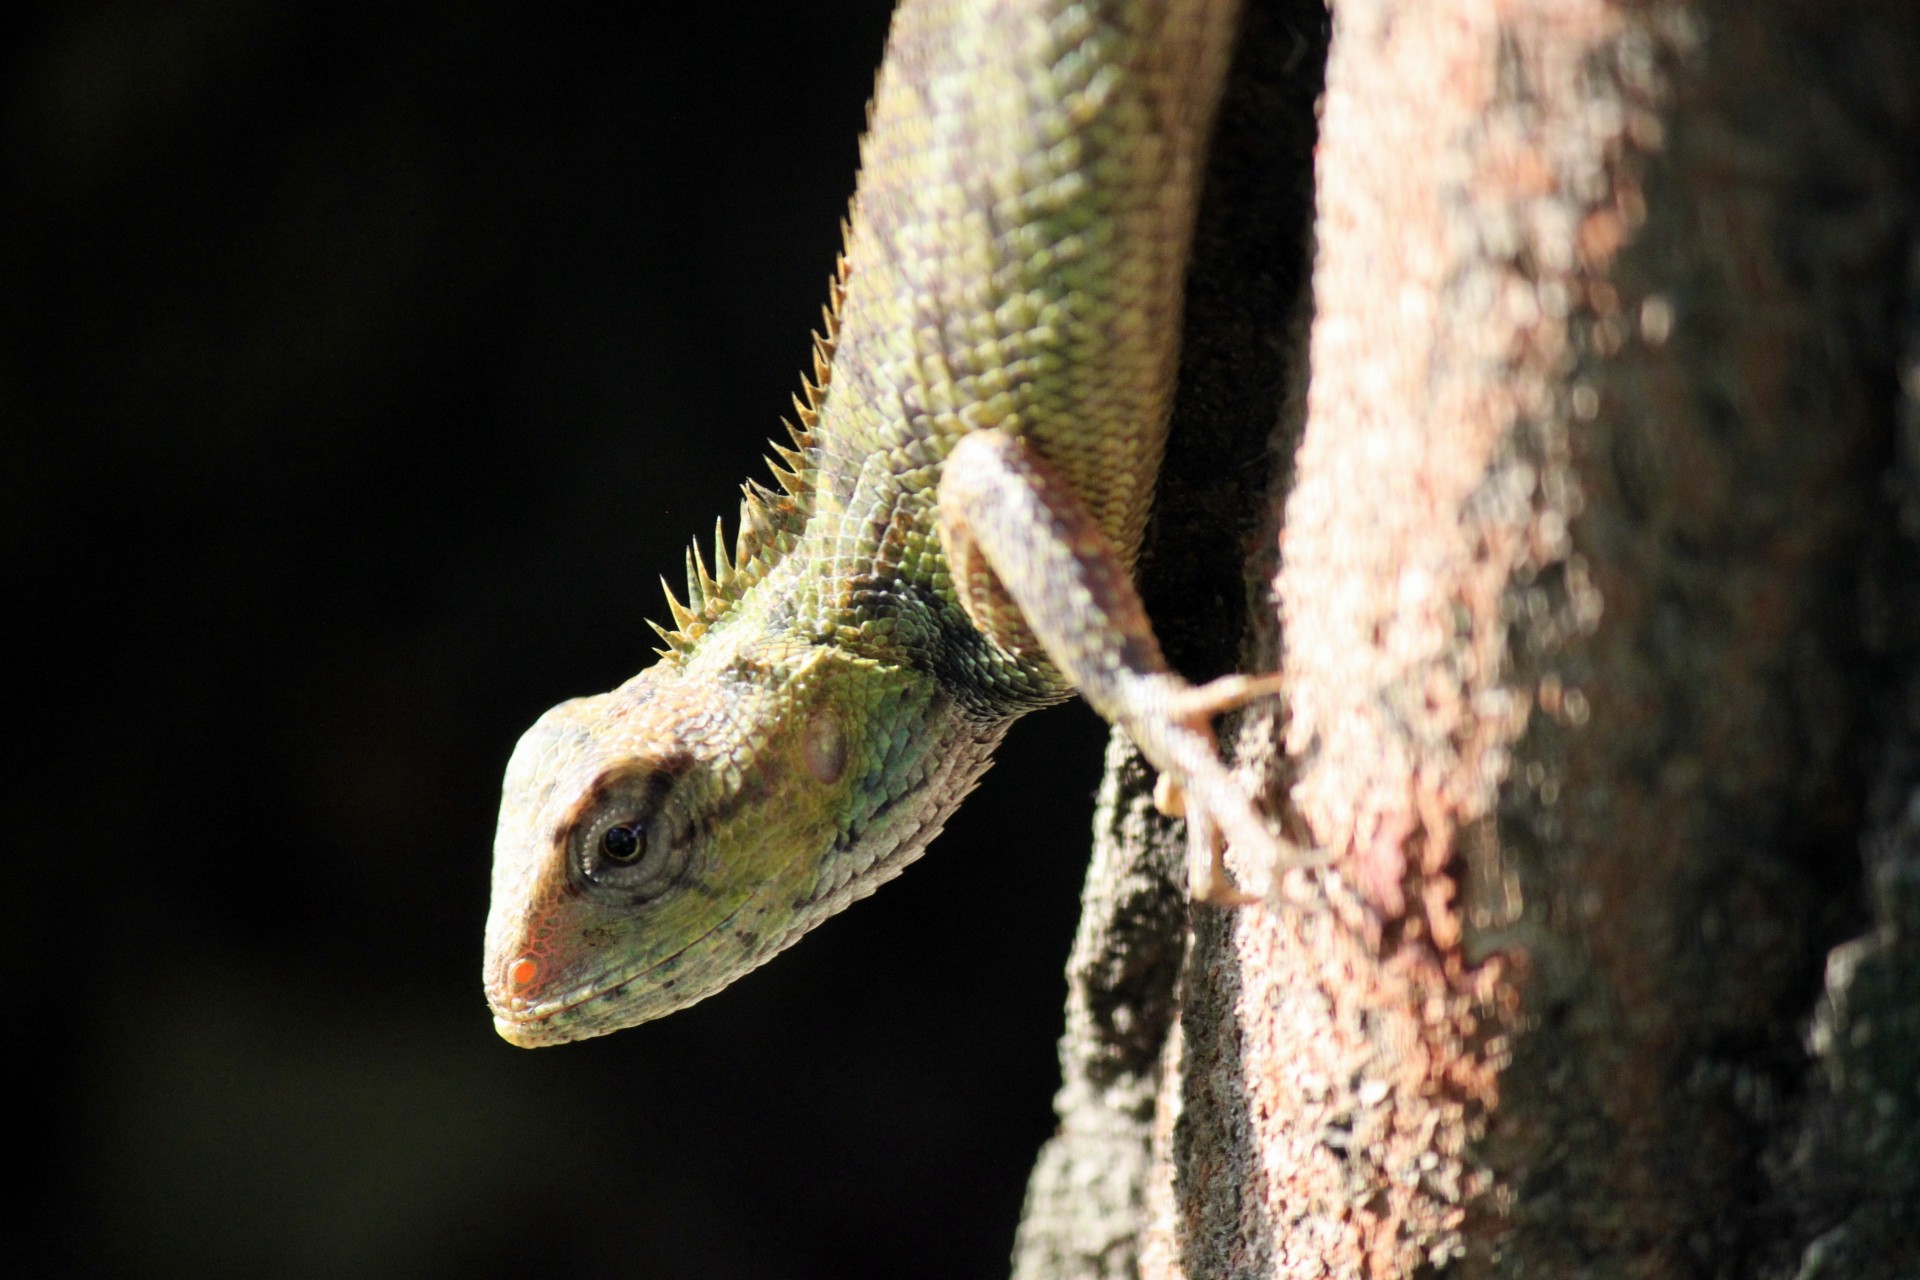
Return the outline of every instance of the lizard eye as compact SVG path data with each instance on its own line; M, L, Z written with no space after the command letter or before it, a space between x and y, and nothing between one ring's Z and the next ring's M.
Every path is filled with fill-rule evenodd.
M646 847L646 829L642 822L634 822L629 824L609 827L602 836L601 847L607 858L618 864L631 864L644 854Z
M677 829L669 801L676 775L659 769L610 778L595 787L567 835L574 877L585 891L612 904L634 905L659 896L678 882L691 850L689 840Z
M657 815L637 816L629 810L609 815L611 820L595 824L585 833L578 847L579 869L591 888L629 902L643 901L658 895L672 884L684 858L675 854L675 843L652 829Z

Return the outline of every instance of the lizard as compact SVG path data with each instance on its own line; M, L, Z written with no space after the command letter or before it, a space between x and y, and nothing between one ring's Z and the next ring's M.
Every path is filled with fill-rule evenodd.
M660 1017L715 993L916 859L979 778L1015 718L1080 693L1160 771L1156 799L1188 821L1191 892L1199 901L1247 901L1226 875L1221 840L1274 868L1305 855L1274 832L1220 758L1212 718L1276 689L1272 677L1232 675L1195 687L1168 668L1131 578L1166 437L1178 356L1184 277L1208 139L1232 44L1239 0L901 0L890 28L812 370L770 467L778 488L747 482L732 554L717 524L711 570L694 544L684 604L670 589L657 662L611 692L560 703L521 737L506 769L494 854L483 978L498 1034L528 1048L595 1036Z

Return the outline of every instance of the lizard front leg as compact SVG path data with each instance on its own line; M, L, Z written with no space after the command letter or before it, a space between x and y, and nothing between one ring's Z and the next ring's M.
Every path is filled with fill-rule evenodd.
M1309 859L1271 831L1250 797L1221 763L1211 719L1277 688L1275 679L1232 675L1195 687L1168 668L1125 562L1076 494L1025 440L998 429L982 429L961 437L945 462L938 492L939 529L959 599L977 628L1005 649L1031 659L1036 646L1104 718L1123 729L1161 776L1155 797L1162 809L1188 819L1191 891L1196 900L1227 903L1251 900L1233 888L1221 857L1220 834L1275 869Z

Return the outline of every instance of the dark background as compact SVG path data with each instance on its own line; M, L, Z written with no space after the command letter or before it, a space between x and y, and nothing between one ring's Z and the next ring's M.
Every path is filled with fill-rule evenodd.
M1060 1000L1102 731L1079 705L1022 722L985 785L919 867L730 991L668 1021L581 1045L524 1053L494 1037L479 988L479 956L498 777L514 739L552 701L612 686L649 661L661 572L677 577L686 539L728 516L797 382L836 246L888 3L633 5L611 26L558 6L183 2L17 6L0 23L0 547L14 644L6 778L11 1052L29 1072L15 1094L15 1172L29 1182L9 1252L56 1273L143 1276L979 1276L1003 1273L1025 1175L1050 1127Z

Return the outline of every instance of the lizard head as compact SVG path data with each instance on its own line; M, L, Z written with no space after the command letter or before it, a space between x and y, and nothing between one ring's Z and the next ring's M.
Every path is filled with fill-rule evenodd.
M529 1048L590 1037L656 1018L701 999L772 957L815 923L888 879L916 856L982 771L999 732L959 715L928 677L819 646L784 649L770 662L736 654L658 664L610 693L566 702L546 713L521 739L508 764L495 850L485 963L486 992L501 1036Z

